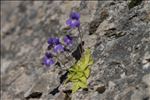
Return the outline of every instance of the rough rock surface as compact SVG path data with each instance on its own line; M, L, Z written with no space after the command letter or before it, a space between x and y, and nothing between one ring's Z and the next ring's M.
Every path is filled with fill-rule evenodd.
M76 100L150 100L150 0L145 0L141 2L137 2L132 3L133 0L128 1L118 0L82 1L2 1L1 4L1 79L2 77L1 86L2 91L1 96L2 100L71 100L69 99ZM80 11L81 17L81 31L83 34L84 48L90 47L92 51L95 62L91 70L91 74L88 80L89 85L87 90L80 90L74 94L70 94L69 91L62 92L61 85L64 72L58 66L54 66L51 70L44 70L41 63L41 59L46 49L47 45L46 41L49 37L53 36L63 28L70 12L72 9ZM77 33L76 29L73 33Z

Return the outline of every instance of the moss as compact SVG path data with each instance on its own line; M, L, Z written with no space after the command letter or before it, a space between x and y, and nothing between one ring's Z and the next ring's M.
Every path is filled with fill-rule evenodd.
M140 4L141 4L142 0L131 0L129 4L128 5L129 9L130 9Z

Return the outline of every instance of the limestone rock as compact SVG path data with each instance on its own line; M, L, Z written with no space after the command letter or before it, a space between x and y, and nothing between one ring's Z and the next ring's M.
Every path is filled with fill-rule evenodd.
M150 0L145 0L141 1L137 0L107 0L87 1L83 0L77 1L56 1L52 0L46 1L3 1L1 3L1 19L2 23L1 28L1 76L2 80L1 84L2 94L1 96L2 100L56 100L95 100L150 100L150 87L149 83L150 73ZM67 75L67 69L71 67L76 62L74 57L70 54L67 60L64 56L59 57L64 61L58 65L58 63L50 69L46 70L41 63L42 62L42 58L47 48L47 38L54 36L63 37L62 30L66 25L66 21L69 17L69 13L73 10L79 11L81 18L81 33L83 34L84 48L90 48L95 62L91 68L91 73L88 82L88 89L81 89L74 94L71 94L70 87L70 83L68 83L68 87L64 87L64 81ZM72 33L77 41L78 31L75 29ZM73 43L75 44L71 52L76 49L78 43Z

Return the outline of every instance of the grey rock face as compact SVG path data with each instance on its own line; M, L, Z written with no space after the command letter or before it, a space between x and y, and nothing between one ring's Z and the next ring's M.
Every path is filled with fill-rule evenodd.
M137 3L128 1L114 0L102 0L98 1L2 1L1 4L1 42L1 79L2 77L1 87L2 91L1 96L2 100L71 100L69 99L76 100L150 100L150 29L150 1L146 0ZM63 83L67 73L66 70L75 63L75 59L71 56L69 59L65 59L60 65L53 66L50 70L46 70L41 63L41 60L47 47L47 37L58 36L62 37L61 30L66 26L65 23L71 10L78 10L81 15L81 33L83 34L84 48L90 47L91 49L94 60L94 64L91 69L91 74L88 80L88 89L81 89L74 94L71 94L69 90L70 83L65 87ZM77 35L77 29L72 32ZM65 62L65 66L61 65ZM62 59L63 55L59 58Z

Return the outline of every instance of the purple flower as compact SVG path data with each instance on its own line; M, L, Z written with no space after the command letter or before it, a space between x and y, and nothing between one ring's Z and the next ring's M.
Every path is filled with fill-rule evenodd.
M71 28L75 28L80 26L80 22L81 21L77 20L68 19L66 22L66 24L70 26Z
M56 45L60 43L59 38L55 37L53 38L49 38L48 40L48 44L52 46L52 45Z
M55 53L59 53L64 51L64 49L63 45L59 44L54 46L54 51Z
M47 42L48 42L49 45L53 45L53 38L49 38Z
M70 14L70 18L75 20L79 20L80 16L80 14L76 12L71 12Z
M75 28L80 26L80 22L79 17L80 19L80 14L76 12L72 12L70 15L70 17L66 22L66 24L70 26L71 28Z
M73 38L71 36L67 35L63 38L65 44L68 45L70 45L71 47L72 43Z
M53 59L50 57L51 58L47 57L47 55L45 55L43 59L43 64L47 66L48 67L49 67L55 63ZM50 55L48 55L48 56L49 56Z
M46 52L45 55L47 58L52 58L52 54L50 52Z

